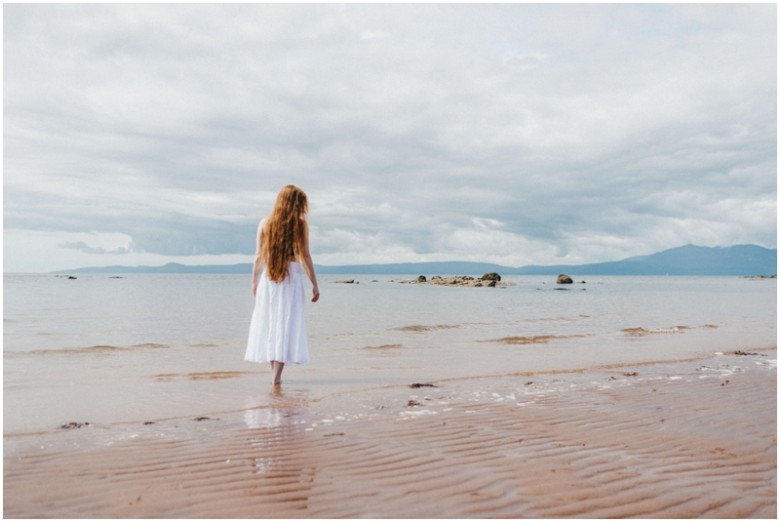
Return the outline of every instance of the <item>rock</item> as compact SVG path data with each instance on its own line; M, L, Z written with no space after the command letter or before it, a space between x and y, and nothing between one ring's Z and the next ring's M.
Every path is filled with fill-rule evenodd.
M352 279L350 280L344 280L334 281L334 283L345 284L354 284L356 280Z
M473 277L468 275L443 277L438 275L434 276L427 280L425 276L420 276L415 280L399 281L403 283L414 283L430 285L438 285L464 287L502 287L514 285L508 282L501 283L501 275L494 273L490 273L478 278Z
M557 284L573 284L573 282L572 278L565 274L560 274L557 279Z
M81 423L79 422L70 422L68 423L60 426L61 429L76 429L80 428L84 426L88 426L91 424L88 422Z

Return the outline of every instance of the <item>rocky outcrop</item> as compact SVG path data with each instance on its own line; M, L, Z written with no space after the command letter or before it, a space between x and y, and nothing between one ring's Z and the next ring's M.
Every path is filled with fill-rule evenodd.
M398 282L405 283L413 283L425 285L458 286L456 287L503 287L512 286L512 283L505 282L501 282L501 276L496 273L489 273L477 278L465 275L461 276L450 276L444 277L436 275L428 279L423 275L418 276L416 280L403 280Z
M556 283L559 284L573 284L573 281L571 277L565 274L560 274L557 279Z

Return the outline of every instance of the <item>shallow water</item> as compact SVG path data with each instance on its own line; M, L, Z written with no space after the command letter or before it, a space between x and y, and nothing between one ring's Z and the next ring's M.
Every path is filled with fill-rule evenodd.
M682 359L722 351L776 346L776 281L726 277L581 277L588 283L559 287L552 277L508 277L513 286L506 288L455 288L399 283L408 276L320 276L321 300L307 307L312 364L284 369L285 393L302 401L314 401L335 393L352 394L369 388L468 377L591 367L627 362ZM4 276L4 430L6 434L53 430L69 422L113 423L186 416L206 411L231 411L262 406L270 401L268 367L242 361L252 301L248 276L220 275L81 275L75 280L49 275L8 275ZM334 282L354 278L357 285Z

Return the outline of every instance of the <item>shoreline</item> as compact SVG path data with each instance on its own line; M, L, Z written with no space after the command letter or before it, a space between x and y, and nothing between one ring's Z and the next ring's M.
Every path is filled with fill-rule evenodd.
M610 364L589 368L461 377L401 386L385 386L354 392L336 392L313 400L292 386L283 386L267 405L225 412L204 412L194 417L84 426L41 433L4 436L4 517L14 518L45 517L322 518L593 517L776 518L776 348L674 360Z

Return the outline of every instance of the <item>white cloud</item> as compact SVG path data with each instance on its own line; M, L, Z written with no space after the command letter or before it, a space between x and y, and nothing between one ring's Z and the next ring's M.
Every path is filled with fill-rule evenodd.
M739 242L776 246L776 11L772 5L719 5L353 4L338 6L312 4L8 5L4 8L4 222L15 249L5 270L57 269L64 260L131 264L141 256L192 262L198 259L231 260L252 254L256 222L268 211L278 188L293 182L309 192L315 261L322 263L356 263L451 259L484 260L514 265L613 260L690 243L717 245ZM126 242L112 246L95 240L119 233Z

